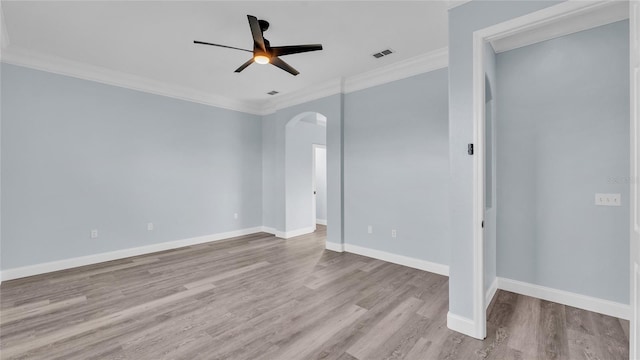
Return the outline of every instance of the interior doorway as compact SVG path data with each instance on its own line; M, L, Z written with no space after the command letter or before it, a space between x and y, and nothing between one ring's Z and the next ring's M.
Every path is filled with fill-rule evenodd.
M316 228L318 211L317 207L320 202L326 210L327 196L326 185L327 181L326 170L326 139L327 117L317 112L304 112L295 116L286 124L285 143L285 230L284 238L290 238L314 232ZM317 180L316 176L317 172L323 172L323 190L322 199L318 199L317 192ZM320 162L316 161L316 156L320 156L320 149L324 150L324 160ZM317 166L325 165L319 171ZM325 211L323 219L327 219Z
M312 146L312 159L313 163L312 168L313 172L311 177L312 181L312 187L313 191L312 196L312 220L315 225L327 225L327 180L326 171L327 167L326 150L326 145L314 144Z
M630 302L635 312L629 313L629 306L621 302L593 301L597 297L581 296L571 298L566 292L556 291L547 287L529 287L530 293L526 294L526 284L513 282L502 284L497 276L495 285L489 283L488 268L494 266L496 260L491 258L487 242L490 238L489 232L485 227L492 208L503 206L495 201L495 157L492 153L504 154L502 145L495 147L495 124L486 118L495 119L495 103L501 104L501 88L492 83L487 73L487 63L492 61L485 50L490 43L497 52L524 47L544 41L613 23L631 17L629 31L632 45L637 27L637 9L631 1L631 13L627 2L567 2L474 32L473 75L474 122L474 192L473 219L474 223L473 330L468 334L480 339L486 338L486 309L497 287L527 295L578 307L623 318L631 318L631 333L630 340L632 359L635 353L638 339L636 332L637 316L634 300ZM632 133L630 145L628 141L629 116L626 116L626 141L621 142L625 147L623 156L627 158L631 155L631 182L631 189L619 190L626 205L637 203L638 197L633 188L638 186L634 170L638 165L637 113L632 112L637 108L638 99L633 97L634 81L634 57L632 49L631 74L631 127ZM569 131L580 132L582 127L572 125L560 129L561 123L554 123L556 132L540 146L529 143L527 137L513 139L521 149L528 150L534 145L543 150L549 141L558 143L558 134L574 134ZM637 210L632 207L630 220L615 228L631 228L631 238L624 241L631 241L632 255L631 273L637 246L634 241L633 221L638 218ZM579 163L560 164L556 161L543 164L540 174L548 174ZM525 234L537 216L546 216L545 212L536 211L517 228ZM536 163L521 160L511 163L519 166L523 174L535 170ZM593 212L593 193L588 198L584 197L584 207ZM567 182L569 191L583 186L584 177L581 182ZM538 198L543 205L563 207L565 203L554 203ZM533 112L540 111L537 107L519 106L524 111ZM582 247L578 246L566 253L567 261L574 261L569 256ZM537 253L530 251L527 261L535 260ZM508 121L499 112L497 122ZM633 296L636 285L632 283L630 292ZM564 202L572 205L578 202L574 199ZM538 83L537 79L530 81L522 79L529 84ZM569 141L565 147L573 154ZM548 275L548 269L542 269L543 275ZM571 24L575 29L562 29ZM555 64L556 60L549 59L548 64ZM571 212L566 212L567 217L575 215ZM558 199L567 199L564 193ZM532 97L520 97L531 101ZM548 155L545 159L556 159ZM600 84L593 79L592 84ZM497 185L504 189L503 183ZM494 86L487 87L487 82ZM624 93L620 98L627 98ZM546 185L553 181L548 179ZM548 85L551 91L554 86Z

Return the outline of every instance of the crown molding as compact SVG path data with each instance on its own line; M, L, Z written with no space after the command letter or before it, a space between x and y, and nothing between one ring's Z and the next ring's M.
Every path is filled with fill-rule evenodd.
M31 51L13 46L2 48L0 60L6 63L125 88L178 99L256 115L268 115L282 109L340 93L348 93L383 84L443 68L448 67L448 49L444 48L394 63L368 72L345 78L338 78L307 87L291 93L280 94L276 98L265 101L244 101L211 94L190 88L166 83L135 75L97 66Z
M500 53L552 39L627 19L629 18L629 6L626 1L616 0L610 0L597 3L593 6L575 11L568 12L557 17L552 21L531 29L525 29L512 33L508 36L491 40L490 42L496 53Z
M253 102L236 100L203 92L183 86L173 85L139 76L62 58L35 52L11 46L3 49L1 61L10 64L82 79L154 94L231 110L258 115L262 115L264 109Z
M278 98L266 102L263 108L263 113L264 115L273 113L279 110L304 103L340 93L342 92L342 79L338 78L332 80L310 86L294 92L280 95Z
M448 48L446 47L434 51L404 60L376 69L360 74L344 78L335 79L291 93L281 95L277 98L266 103L264 109L264 114L270 114L282 109L292 106L315 100L328 96L341 93L349 93L413 76L443 68L448 67Z
M448 48L446 47L437 50L388 65L371 71L346 78L344 82L344 92L348 93L383 84L402 79L443 68L448 67Z

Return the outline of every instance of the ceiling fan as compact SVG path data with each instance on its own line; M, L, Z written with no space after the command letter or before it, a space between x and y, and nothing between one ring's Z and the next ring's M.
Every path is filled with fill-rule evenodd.
M264 38L263 34L269 27L269 23L264 20L258 20L255 16L247 15L254 43L253 51L225 45L218 44L199 41L194 41L195 44L209 45L238 50L245 51L253 53L253 57L234 71L238 74L254 62L261 64L271 64L295 76L299 74L297 70L279 58L281 56L313 51L322 50L323 49L321 44L300 45L271 47L269 41Z

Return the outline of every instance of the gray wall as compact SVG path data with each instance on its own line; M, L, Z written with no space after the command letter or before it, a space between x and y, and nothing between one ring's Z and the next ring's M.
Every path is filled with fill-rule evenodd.
M286 128L286 220L287 231L293 231L307 228L315 227L315 219L313 218L312 187L313 144L326 145L326 127L299 120L296 124L290 123Z
M2 129L1 133L2 235L2 268L6 269L121 249L258 226L262 225L262 126L260 117L14 66L2 64ZM94 228L99 230L99 239L90 239L88 233ZM149 233L146 229L147 222L155 223L155 230ZM234 220L233 213L239 213L239 220Z
M449 134L450 172L449 195L449 220L451 228L450 289L449 309L452 314L472 319L473 313L473 158L466 153L467 144L473 142L472 59L473 47L473 32L480 29L559 3L558 1L472 1L449 10Z
M449 240L447 196L448 166L448 128L447 69L442 69L345 95L344 127L345 133L345 242L360 246L444 264L449 264ZM367 234L367 225L373 225L373 234ZM397 229L397 238L391 238L391 229Z
M498 272L499 276L623 303L629 302L629 203L629 186L623 183L611 182L612 178L625 178L629 173L629 37L628 21L623 21L502 53L497 55L498 95L498 182ZM622 207L594 206L594 193L621 193Z

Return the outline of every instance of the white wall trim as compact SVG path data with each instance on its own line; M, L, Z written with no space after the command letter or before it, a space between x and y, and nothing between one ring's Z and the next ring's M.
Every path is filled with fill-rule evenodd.
M631 281L633 282L630 288L630 299L631 303L630 308L630 337L629 335L630 355L631 360L640 358L638 352L638 332L638 295L639 287L637 286L640 274L638 264L634 259L632 262L633 269ZM638 251L637 244L632 245L632 251L636 252L632 257L637 257L637 251Z
M274 228L262 226L264 227L261 228L263 232L267 233L272 234L279 238L286 239L286 232L278 230Z
M469 336L474 337L475 329L475 324L473 320L468 318L464 317L448 312L447 315L447 327L452 330L463 334Z
M348 93L383 84L440 69L448 67L448 48L446 47L424 54L420 55L360 74L346 78L344 82L344 93Z
M285 239L287 239L312 233L315 231L315 226L312 226L308 227L298 229L283 232L281 231L276 231L276 236Z
M631 155L630 160L630 177L635 180L630 183L630 218L630 254L631 276L630 292L631 314L629 343L630 347L630 359L640 359L640 320L639 316L640 308L640 287L639 283L640 277L639 269L640 255L640 165L640 49L640 0L630 0L629 5L630 57L630 121L631 125L630 132Z
M496 293L498 289L498 278L496 277L489 288L486 293L485 300L485 310L488 309L488 308Z
M254 101L243 101L212 94L191 88L163 82L106 68L12 46L2 47L1 61L10 64L77 78L192 102L258 115L272 114L278 110L316 100L332 95L360 90L443 68L448 67L448 48L443 48L407 59L360 74L345 78L338 78L310 86L294 92L282 94L274 99ZM3 28L3 43L5 32Z
M582 13L571 13L562 15L556 18L554 22L547 23L543 26L528 30L524 30L507 37L496 39L490 42L496 53L507 51L533 44L601 26L623 20L629 18L629 7L626 1L612 1L600 4L597 12L590 9Z
M574 307L598 313L623 319L629 320L631 316L631 309L630 305L565 291L542 286L500 277L498 279L498 288L504 290L540 299Z
M473 240L473 282L472 286L473 308L473 319L475 326L474 337L483 340L486 336L486 315L484 281L484 230L482 224L484 220L485 201L484 197L485 179L485 154L485 87L484 50L484 38L476 31L473 35L473 83L472 87L473 101L473 142L474 146L473 161Z
M277 232L278 231L274 228L263 226L261 227L261 231L267 233L275 235Z
M268 114L273 113L278 110L334 95L342 93L342 79L333 79L328 81L310 86L291 93L280 94L278 97L266 102L262 109L262 114Z
M10 43L5 21L4 14L2 6L2 2L0 0L0 33L1 31L0 38L0 57L1 59L4 51L4 50L9 44ZM0 271L0 286L2 282L2 271Z
M216 241L224 240L235 237L256 233L263 231L262 227L254 227L245 229L191 238L154 244L84 256L50 262L3 270L1 274L3 281L15 279L72 268L115 260L142 255L189 246Z
M578 0L569 0L520 17L519 17L479 30L476 32L487 41L491 42L511 36L519 34L543 27L559 21L567 21L572 18L577 16L581 16L589 12L600 11L619 2L619 0L587 1Z
M326 227L327 223L327 220L325 219L316 219L316 224L325 225Z
M339 252L344 252L344 244L342 243L337 243L326 241L325 245L325 249L332 251Z
M393 263L409 267L434 273L446 276L449 276L449 266L420 259L405 256L374 249L359 246L346 243L344 245L344 251Z
M200 91L186 87L165 83L140 76L113 70L102 67L26 50L11 46L3 49L1 61L10 64L77 78L163 96L213 106L220 108L258 115L262 115L263 111L262 107L253 102L237 100Z

